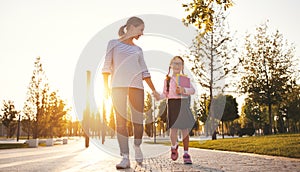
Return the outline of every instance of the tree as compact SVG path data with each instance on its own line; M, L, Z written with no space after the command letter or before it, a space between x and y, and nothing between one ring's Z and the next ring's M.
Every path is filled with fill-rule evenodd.
M148 136L151 137L153 136L153 117L152 112L153 114L152 104L153 106L152 102L152 98L150 93L148 92L147 91L145 100L144 105L145 121L145 131Z
M11 138L14 135L17 128L17 122L19 114L20 113L16 110L15 109L14 102L10 100L6 101L4 99L3 104L3 108L1 110L3 114L1 115L0 115L2 123L6 128L7 130L7 138Z
M244 106L243 104L241 115L244 119L244 120L242 123L242 128L244 128L247 126L253 125L253 129L254 128L257 130L263 127L263 126L266 122L266 116L264 115L263 108L259 104L255 102L250 98L246 98L245 101Z
M189 55L186 55L191 65L191 69L194 74L197 81L209 94L209 100L214 100L214 96L215 96L223 92L228 86L226 81L236 70L239 61L234 58L237 51L234 44L233 38L227 28L225 14L221 8L214 8L214 10L217 10L217 13L213 13L214 18L213 19L214 24L211 28L211 32L206 32L205 34L199 33L193 41L192 47L190 47L190 51ZM213 113L215 113L211 111L207 111L209 112L206 126L214 124ZM211 135L214 129L214 126L211 126ZM210 101L210 107L214 101ZM208 109L213 110L213 107Z
M197 109L197 113L199 120L203 123L205 123L207 121L208 115L208 109L210 102L209 104L208 98L206 94L203 94L199 102L199 108ZM195 104L197 103L195 100Z
M32 125L33 127L33 117L34 111L32 107L29 103L30 103L30 101L28 98L26 102L25 100L25 104L23 108L23 114L21 124L22 122L22 131L26 132L27 134L27 138L29 141L29 138L32 132L33 128Z
M214 7L219 6L225 11L234 4L231 0L193 0L193 2L183 4L182 6L184 7L186 12L188 12L188 14L183 20L184 24L186 25L191 24L195 25L198 29L203 31L203 33L206 33L212 31L214 26L214 20L216 16Z
M159 120L164 122L165 124L167 121L167 103L165 98L163 101L161 101L158 107L159 111L158 114L159 112L158 116Z
M288 123L287 128L289 129L287 130L294 133L299 132L300 132L300 86L298 85L296 85L288 96L288 101L286 109L286 116L285 116Z
M225 95L226 99L225 109L224 110L221 120L222 122L231 121L235 120L235 119L239 118L238 111L238 104L236 100L236 98L235 98L231 95ZM220 96L222 96L221 94Z
M44 71L42 65L40 57L37 57L34 63L34 68L32 77L28 87L27 98L26 102L24 107L26 111L24 114L25 114L27 119L32 121L33 126L30 127L32 127L33 137L34 139L38 138L41 131L43 115L44 110L45 106L46 97L46 91L48 87L47 79ZM28 132L29 134L29 129Z
M158 108L158 112L156 122L159 125L157 125L159 132L159 134L160 136L162 132L164 137L165 135L165 134L169 126L168 125L168 118L167 99L165 99L161 101L160 102L157 108Z
M48 119L44 121L49 124L47 125L49 128L48 132L46 136L55 137L53 136L59 137L63 136L67 130L67 124L68 118L67 114L70 109L66 107L66 103L57 95L57 91L56 93L55 91L50 94L50 98L49 103L46 110Z
M293 71L292 62L294 47L288 44L283 38L282 34L280 34L278 30L274 33L269 34L267 22L256 28L257 33L253 35L249 34L246 37L246 41L245 45L246 51L245 55L243 56L241 60L245 74L241 80L241 88L242 92L248 94L251 99L255 102L261 105L264 105L268 107L268 117L269 133L272 133L273 123L273 117L272 110L273 106L277 105L284 101L284 97L290 91L288 90L290 81L293 80L292 75Z
M66 103L58 95L58 91L50 91L50 89L47 78L43 69L40 57L37 57L34 63L34 67L33 74L30 81L28 88L27 94L27 98L24 104L23 111L24 116L22 120L23 128L22 128L27 134L29 140L30 133L32 133L34 139L40 136L47 137L60 137L64 135L67 130L67 121L70 120L68 116L68 112L71 108L67 108Z
M50 123L51 117L51 105L50 101L51 95L49 94L50 90L47 82L44 86L44 87L41 92L41 103L37 110L39 114L38 126L39 126L37 130L38 136L48 137L48 136L52 137L50 133L53 131L50 131L51 127L51 121Z
M230 122L234 121L234 120L239 118L238 111L238 105L235 97L234 99L232 95L227 95L225 96L226 98L226 102L223 114L221 119L222 125L222 136L224 139L224 122Z
M194 100L192 109L191 109L193 114L196 118L196 122L194 128L197 131L199 131L201 128L200 124L203 123L205 123L207 120L208 115L207 111L207 107L209 106L207 102L207 98L206 94L203 94L201 98L199 98L195 97Z
M115 126L116 128L115 124L116 126L115 121L115 115L113 107L111 107L110 117L109 124L111 138L113 138L115 135L115 129L116 131Z

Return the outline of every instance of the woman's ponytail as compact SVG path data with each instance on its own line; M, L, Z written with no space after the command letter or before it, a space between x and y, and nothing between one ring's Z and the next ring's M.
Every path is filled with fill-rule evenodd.
M124 30L127 25L122 25L124 26L121 26L118 33L120 37L124 35L125 33L125 31Z

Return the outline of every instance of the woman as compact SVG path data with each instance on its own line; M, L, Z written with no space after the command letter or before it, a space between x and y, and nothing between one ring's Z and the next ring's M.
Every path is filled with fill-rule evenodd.
M108 83L108 76L111 75L112 98L113 104L116 114L116 119L117 137L120 149L120 153L123 158L121 162L115 166L118 169L130 168L128 138L127 123L127 96L131 110L131 120L133 124L134 142L135 158L137 163L141 164L143 160L143 155L140 146L142 142L143 130L143 120L144 98L144 93L143 80L145 80L147 84L151 89L154 94L158 94L156 91L144 60L142 49L133 42L134 39L138 40L141 35L143 35L144 28L144 24L143 20L137 17L132 17L128 19L126 24L119 29L119 39L114 39L109 41L102 73L104 77L104 84L106 95L107 97L109 92Z

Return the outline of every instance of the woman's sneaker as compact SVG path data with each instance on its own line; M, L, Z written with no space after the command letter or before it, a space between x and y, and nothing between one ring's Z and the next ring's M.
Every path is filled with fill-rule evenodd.
M135 159L138 164L142 164L143 160L143 154L141 150L140 146L138 146L134 145L133 148L134 146L135 154Z
M183 156L184 164L192 164L191 158L189 154L185 153Z
M177 160L178 156L178 146L177 144L175 149L171 147L171 158L173 161Z
M116 166L117 169L125 169L130 168L130 162L129 158L127 158L123 157L122 161L118 164Z

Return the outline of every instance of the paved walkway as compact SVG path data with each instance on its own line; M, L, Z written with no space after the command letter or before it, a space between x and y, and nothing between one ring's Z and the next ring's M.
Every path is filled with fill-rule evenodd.
M119 162L120 158L118 155L118 147L114 139L107 139L104 145L98 143L97 140L92 141L89 148L84 148L84 138L75 140L71 141L66 145L57 145L49 147L28 148L20 149L14 149L0 150L0 172L15 171L55 171L76 172L82 171L86 172L93 171L105 171L109 172L118 171L130 172L137 171L157 172L164 171L168 172L173 171L179 172L184 171L216 172L231 171L240 171L244 172L253 171L268 171L273 172L282 171L293 172L300 171L300 159L296 159L279 157L267 156L243 153L236 153L232 152L197 149L191 148L189 151L192 157L193 163L192 165L183 165L182 154L183 150L180 146L179 151L180 156L177 161L171 161L170 156L169 147L159 144L151 144L143 143L142 148L146 157L142 166L136 165L135 160L131 161L131 168L124 170L115 170L115 164Z

